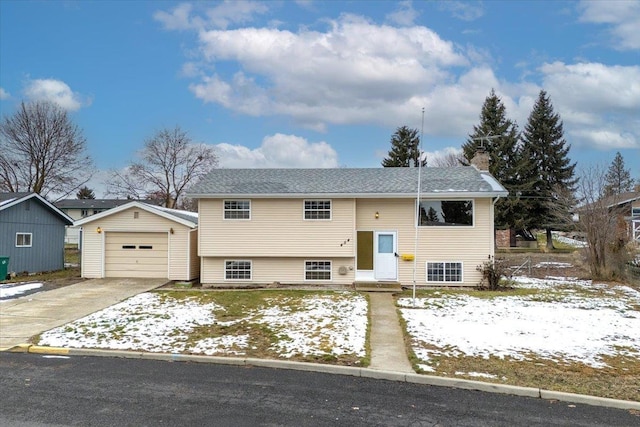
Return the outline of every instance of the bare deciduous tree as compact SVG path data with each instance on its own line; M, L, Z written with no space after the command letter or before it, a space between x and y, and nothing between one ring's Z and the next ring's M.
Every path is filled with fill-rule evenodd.
M29 191L45 196L52 194L61 197L67 196L87 182L92 175L91 160L86 154L86 140L81 131L71 120L64 109L50 101L35 101L26 104L22 102L17 112L4 118L0 124L0 190L10 192Z
M171 208L181 207L184 192L187 186L200 178L212 168L217 166L217 158L212 147L202 144L194 144L186 132L177 126L173 129L162 129L144 143L144 147L139 153L140 160L131 164L123 171L112 171L113 180L108 185L108 193L116 196L139 199L151 198L155 200L161 199L162 205Z
M460 166L464 164L464 157L462 153L453 152L451 151L441 156L433 157L429 162L429 167L453 167Z
M578 210L579 219L577 223L578 229L585 234L588 246L585 248L587 261L594 279L609 279L623 275L622 268L629 255L626 250L625 245L626 240L624 224L620 223L622 214L616 206L616 195L605 198L607 185L605 168L598 166L592 166L582 171L578 186L578 190L580 194L582 205Z

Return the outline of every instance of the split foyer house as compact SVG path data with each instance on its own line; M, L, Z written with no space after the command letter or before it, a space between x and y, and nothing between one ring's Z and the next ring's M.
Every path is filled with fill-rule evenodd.
M35 193L0 193L0 257L9 258L7 271L18 273L33 273L60 270L64 268L64 243L65 227L73 224L73 220L43 197Z
M477 286L482 275L475 269L494 255L494 204L497 198L506 196L507 192L491 175L472 166L446 168L286 169L214 169L189 191L188 196L198 199L199 220L198 233L198 254L201 258L200 279L203 284L255 283L327 284L346 285L356 282L399 282L404 285L412 285L415 275L416 285L444 286Z

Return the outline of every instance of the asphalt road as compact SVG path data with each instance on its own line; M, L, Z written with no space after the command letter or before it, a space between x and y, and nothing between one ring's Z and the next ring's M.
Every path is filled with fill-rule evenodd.
M131 359L47 356L28 354L0 353L0 425L10 427L75 425L88 426L420 426L640 426L640 414L628 411L463 390L363 378L298 371Z

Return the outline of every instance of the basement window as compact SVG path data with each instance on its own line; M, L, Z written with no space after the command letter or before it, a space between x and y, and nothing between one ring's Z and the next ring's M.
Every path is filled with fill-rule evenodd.
M426 272L427 282L454 283L461 283L463 280L462 271L463 273L463 267L462 262L426 262Z
M305 280L314 280L331 281L331 261L305 261Z
M225 280L251 280L252 272L252 262L245 260L232 260L230 261L225 261Z

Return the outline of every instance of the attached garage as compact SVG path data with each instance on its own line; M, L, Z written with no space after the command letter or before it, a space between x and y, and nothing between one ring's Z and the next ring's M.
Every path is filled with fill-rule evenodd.
M168 209L135 201L75 222L75 225L82 226L81 241L81 264L82 276L86 278L166 278L170 280L191 280L199 277L200 262L197 253L197 213Z

